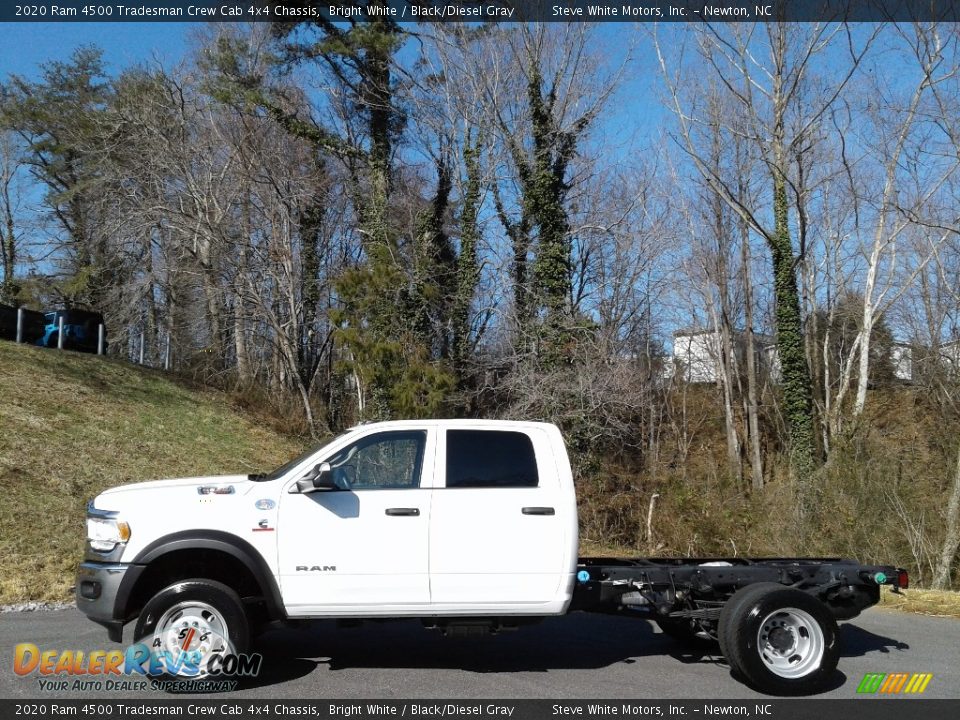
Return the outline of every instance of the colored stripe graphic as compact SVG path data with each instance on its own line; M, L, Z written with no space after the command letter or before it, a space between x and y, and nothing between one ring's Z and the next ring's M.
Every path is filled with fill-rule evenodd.
M930 673L866 673L857 688L856 692L862 694L882 694L886 695L901 694L920 694L924 692L934 676Z
M910 673L894 673L889 676L880 691L889 695L896 695L910 676Z
M870 694L875 693L878 689L885 676L883 673L867 673L864 677L857 689L857 693L861 693Z
M887 675L884 681L879 690L879 694L885 694L889 692L891 687L895 684L899 676L897 673L892 673Z

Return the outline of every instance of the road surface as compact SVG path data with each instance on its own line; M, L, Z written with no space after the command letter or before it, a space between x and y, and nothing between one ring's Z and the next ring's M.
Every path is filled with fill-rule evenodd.
M334 622L319 622L295 629L273 630L261 637L257 648L264 656L264 672L232 693L230 699L317 698L343 699L498 698L510 699L675 698L753 698L762 696L735 680L721 658L691 654L646 621L623 617L578 613L489 638L451 639L423 629L417 621L395 621L340 628ZM842 656L834 684L819 697L853 698L861 678L868 672L928 672L934 675L923 697L960 699L960 620L920 616L876 608L841 626ZM164 698L164 693L40 692L37 674L19 678L13 671L14 645L31 641L41 649L104 650L120 648L107 640L105 631L74 609L0 614L0 698ZM124 638L129 643L132 626L127 626Z

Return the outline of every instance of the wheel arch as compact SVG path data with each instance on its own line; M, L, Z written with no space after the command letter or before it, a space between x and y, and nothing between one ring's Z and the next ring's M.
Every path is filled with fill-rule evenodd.
M136 616L155 592L180 579L202 576L221 582L234 589L243 597L256 597L262 600L268 618L272 620L284 619L286 615L281 595L275 577L260 552L248 542L230 533L212 530L189 530L166 535L149 544L133 559L132 566L137 572L128 572L118 591L115 603L114 617L127 621Z

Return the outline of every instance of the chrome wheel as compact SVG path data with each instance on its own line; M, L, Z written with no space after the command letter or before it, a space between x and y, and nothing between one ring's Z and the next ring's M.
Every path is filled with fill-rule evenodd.
M154 635L154 651L162 656L170 674L194 677L204 676L209 673L208 664L213 656L232 653L228 627L223 615L212 606L200 601L186 601L174 605L165 612L157 623Z
M817 670L820 666L824 655L825 641L823 630L817 621L806 611L790 607L775 610L765 617L760 626L757 637L757 651L766 667L777 676L789 679L801 678Z

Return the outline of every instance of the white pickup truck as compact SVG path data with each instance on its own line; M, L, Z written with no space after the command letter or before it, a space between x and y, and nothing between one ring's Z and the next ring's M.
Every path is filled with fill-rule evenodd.
M690 643L717 644L738 676L765 692L813 691L829 679L839 659L836 619L849 619L879 600L880 584L907 587L907 573L896 567L862 565L844 559L644 558L578 558L578 526L573 474L558 428L545 423L465 420L389 421L355 427L267 474L172 479L127 485L107 490L88 504L86 553L75 584L78 607L120 643L123 625L137 618L133 637L166 651L245 652L262 624L316 618L416 618L447 633L493 631L576 610L627 613L656 621L667 633Z

